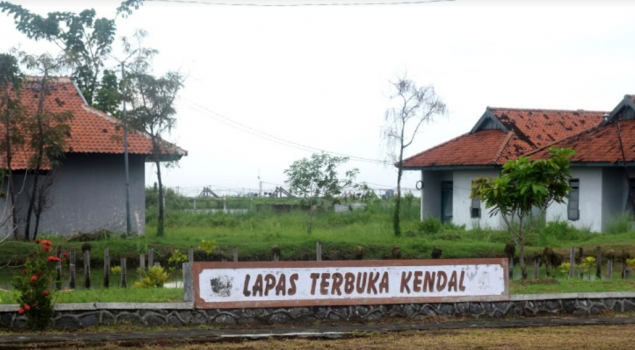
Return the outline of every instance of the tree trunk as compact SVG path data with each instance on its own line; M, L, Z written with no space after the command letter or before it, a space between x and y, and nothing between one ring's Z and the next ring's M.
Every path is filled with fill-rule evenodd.
M395 208L393 216L393 227L395 236L399 237L401 236L400 219L401 192L401 182L403 171L402 165L403 157L403 145L400 149L398 169L397 188L396 200L395 204Z
M524 250L525 246L524 238L524 234L522 231L522 219L519 220L519 225L521 231L519 233L519 238L518 242L519 248L519 262L521 270L522 278L523 279L527 279L528 275L527 272L527 268L525 262Z
M309 216L309 220L307 228L307 232L310 234L312 230L312 224L314 213L312 200L310 204Z
M162 237L164 234L164 205L163 201L164 193L162 184L162 180L160 164L160 153L156 138L156 136L152 136L152 140L154 152L154 156L155 164L157 168L158 196L158 205L159 209L157 225L157 236Z
M13 182L11 138L10 126L11 116L9 108L10 99L9 97L8 82L4 81L6 102L6 110L4 113L6 154L7 170L8 192L11 208L11 220L12 224L11 229L13 233L14 239L18 240L18 225L16 213L15 190Z
M26 217L25 231L24 235L25 241L30 241L30 228L31 218L35 204L35 198L38 192L37 190L39 177L39 170L40 166L39 163L36 167L34 177L33 183L33 187L29 199L29 204ZM33 238L35 239L35 235Z
M157 235L160 237L164 235L164 204L163 200L164 194L162 183L162 180L160 166L160 161L157 160L156 162L157 169L158 191L159 209L157 227Z

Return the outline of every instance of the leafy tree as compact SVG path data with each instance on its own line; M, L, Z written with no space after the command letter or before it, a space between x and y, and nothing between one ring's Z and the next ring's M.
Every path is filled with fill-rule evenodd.
M343 189L350 187L355 187L353 183L357 174L359 173L358 169L354 169L346 171L343 179L338 176L337 168L348 161L348 157L343 157L331 156L325 153L313 154L310 159L303 158L292 163L290 167L284 171L288 178L286 182L290 187L290 191L303 197L310 200L309 220L308 221L307 232L311 233L315 205L320 197L329 200L341 194Z
M17 58L9 54L0 54L0 109L2 126L4 130L0 143L0 152L5 155L6 169L1 169L4 173L7 185L7 193L11 209L11 227L10 231L17 240L18 230L18 225L16 211L16 195L14 185L12 165L13 154L12 152L14 148L18 148L24 144L23 130L21 126L25 119L26 114L26 110L20 101L20 87L24 77L20 70Z
M390 99L395 101L394 107L389 108L385 114L386 123L383 132L385 142L388 155L397 167L397 190L395 206L393 217L393 229L396 236L401 236L400 217L401 195L401 181L403 173L403 162L404 150L412 144L423 122L431 122L436 117L446 114L446 106L436 94L433 86L420 87L413 81L404 77L390 82L393 92Z
M170 132L176 126L176 111L174 103L179 91L183 86L184 78L179 73L170 72L162 77L158 78L142 70L132 72L127 80L127 84L130 89L130 100L132 104L129 121L130 126L146 133L150 136L152 143L152 159L156 166L158 186L158 199L159 211L157 227L157 236L164 236L164 207L163 200L164 192L161 173L161 162L166 154L176 154L175 150L168 144L162 140L162 136Z
M112 49L116 31L116 17L111 19L103 17L98 18L95 9L88 9L79 13L55 11L43 16L33 13L21 6L3 0L0 4L0 11L13 17L17 30L34 40L44 40L55 43L65 54L67 58L74 66L73 77L89 105L102 101L97 101L100 90L114 91L108 80L100 82L101 74L108 75L106 71L102 72L106 60ZM133 9L138 9L143 3L139 0L126 0L117 8L117 15L127 16L131 14ZM119 106L116 102L98 106L106 113L113 114Z
M47 54L37 56L23 55L22 59L28 69L37 71L39 76L32 86L38 92L38 101L36 111L32 118L27 118L24 127L26 133L25 138L30 154L28 161L29 172L33 173L33 182L28 195L29 203L27 210L24 237L28 242L31 235L31 217L35 213L35 225L32 239L37 238L40 215L45 208L47 191L50 187L50 182L39 183L41 172L45 165L53 166L58 165L60 159L64 156L66 140L70 135L70 127L68 123L72 117L70 110L59 113L49 110L46 106L46 99L50 96L50 92L55 86L57 79L54 75L61 70L65 64L64 59L54 58Z
M511 238L519 250L520 265L523 279L528 278L524 256L524 249L528 237L536 228L535 219L533 225L530 219L534 208L539 209L541 213L545 212L548 206L553 202L562 203L570 189L569 185L570 173L570 158L575 152L571 149L561 149L551 148L551 154L549 159L542 159L532 160L528 157L508 161L503 167L500 177L492 178L478 178L473 181L471 196L484 202L487 208L491 208L490 217L500 213L508 228Z

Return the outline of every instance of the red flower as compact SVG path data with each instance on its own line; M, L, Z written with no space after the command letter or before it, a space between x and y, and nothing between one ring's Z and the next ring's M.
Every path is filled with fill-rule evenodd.
M26 311L30 311L31 307L27 304L26 305L25 303L24 308Z
M26 274L28 273L27 269L23 269L22 271L25 275Z
M18 311L19 314L23 314L24 313L24 309L23 308L19 308Z
M61 259L54 256L49 256L48 259L49 262L59 262L60 260Z
M49 295L51 293L47 290L46 289L43 293L43 294L45 297Z
M68 257L68 253L67 252L63 252L62 255L63 258L67 258Z
M44 251L50 251L51 249L51 247L47 245L44 245L43 248Z
M31 280L33 282L35 282L37 280L37 276L36 275L32 275Z
M40 242L39 238L38 240L37 238L35 241L36 244L39 244Z
M50 245L48 246L52 245L52 242L48 240L42 240L42 244L45 245Z

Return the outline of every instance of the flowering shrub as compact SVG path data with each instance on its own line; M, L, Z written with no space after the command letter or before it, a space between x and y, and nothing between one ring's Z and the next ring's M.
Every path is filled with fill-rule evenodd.
M13 285L15 289L19 294L17 300L20 306L18 313L26 315L27 319L27 327L37 330L41 330L47 327L50 323L54 313L54 301L52 300L53 294L49 291L55 271L56 264L61 260L54 256L48 256L51 249L52 241L44 240L36 240L37 248L34 254L28 258L22 273L18 274L13 277Z

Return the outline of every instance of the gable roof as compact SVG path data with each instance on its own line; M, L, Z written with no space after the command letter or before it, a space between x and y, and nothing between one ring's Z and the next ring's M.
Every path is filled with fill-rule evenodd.
M528 154L533 158L540 158L544 159L549 157L549 148L553 147L560 148L572 148L576 152L571 159L573 163L620 163L623 159L620 144L620 139L618 135L617 120L596 127L552 144ZM621 140L624 150L624 157L627 163L635 162L635 120L625 120L619 122L621 134Z
M124 154L123 131L123 125L122 121L87 105L83 97L69 77L58 77L52 84L49 95L44 99L44 108L54 113L70 112L73 118L68 122L70 129L70 135L66 141L66 153L87 153ZM152 155L152 144L149 134L129 129L128 136L128 154ZM40 90L36 82L36 78L28 78L21 91L21 101L31 116L36 114ZM30 152L24 149L19 149L13 151L12 169L27 169ZM162 141L162 158L178 158L187 155L186 151L166 141ZM0 155L2 162L5 162L4 155Z
M452 140L417 154L404 160L403 167L407 169L429 168L443 166L496 166L501 165L508 161L567 137L571 136L600 124L606 112L596 111L500 108L488 108L470 132Z
M560 148L572 148L576 152L571 159L573 163L608 163L615 164L624 161L628 163L635 162L635 95L626 95L623 99L600 125L545 146L528 154L533 158L543 159L549 157L551 147Z

